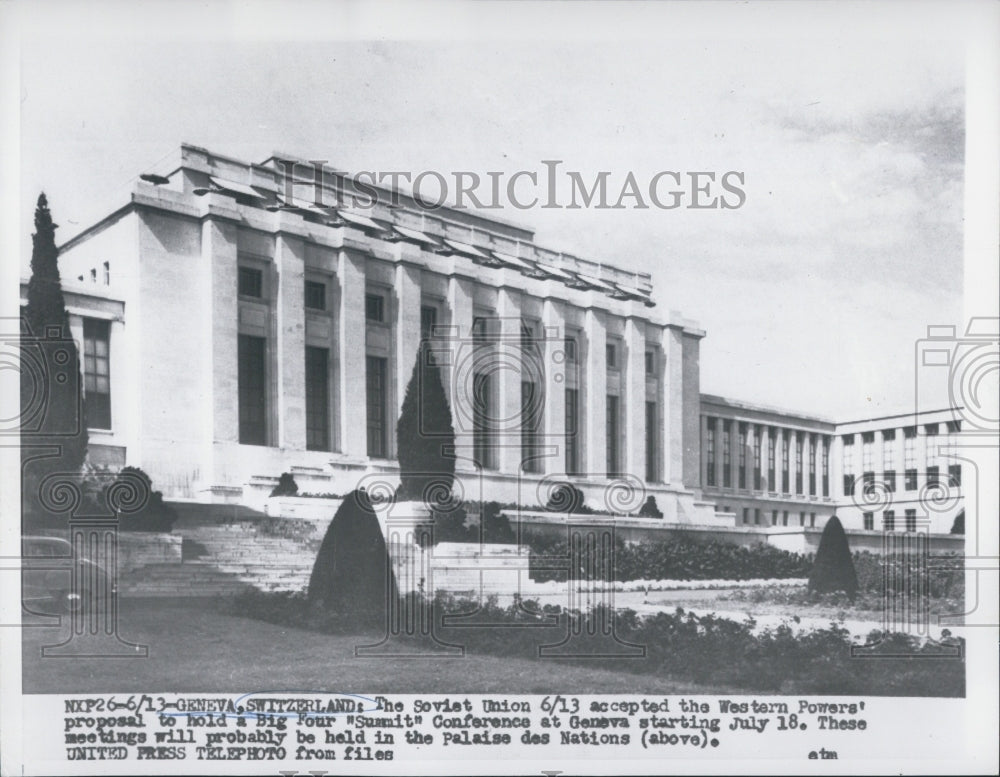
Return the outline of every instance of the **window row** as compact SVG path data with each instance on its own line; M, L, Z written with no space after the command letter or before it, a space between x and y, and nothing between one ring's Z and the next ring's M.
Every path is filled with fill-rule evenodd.
M874 471L863 472L860 478L852 474L844 474L843 479L844 495L848 496L853 494L859 481L865 493L871 493L879 483L887 493L893 493L897 491L898 473L892 470L881 472L878 480ZM928 466L925 471L925 482L928 487L943 486L956 488L962 486L962 468L960 464L952 464L947 466L947 479L942 478L942 469L938 466ZM916 468L903 470L903 491L918 491L918 472Z
M706 421L705 448L705 486L710 487L734 488L814 496L829 496L829 436L709 417ZM735 446L737 456L735 487L733 480L733 450ZM790 462L794 454L794 467ZM719 448L721 440L721 462ZM766 440L766 459L764 454Z
M918 525L916 509L906 509L904 512L904 527L906 532L916 532ZM882 515L882 529L885 531L894 531L897 529L896 522L896 511L892 510L885 510ZM863 515L863 528L866 530L874 530L874 513L866 511Z

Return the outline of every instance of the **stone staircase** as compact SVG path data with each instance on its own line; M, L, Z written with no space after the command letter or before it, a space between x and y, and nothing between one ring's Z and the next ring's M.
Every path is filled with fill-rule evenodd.
M235 514L229 506L219 512L210 505L179 505L180 517L171 532L184 538L183 554L181 562L150 564L121 574L118 587L121 594L127 596L204 596L231 595L254 589L264 591L300 591L306 588L319 545L326 528L326 523L270 518L248 509Z

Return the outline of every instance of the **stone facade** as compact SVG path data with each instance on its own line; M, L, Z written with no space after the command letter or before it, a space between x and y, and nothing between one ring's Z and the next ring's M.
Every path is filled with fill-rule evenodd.
M541 248L529 229L461 210L422 208L397 192L365 211L315 208L289 198L285 169L275 158L254 166L185 144L155 184L139 180L125 203L62 245L60 263L67 290L88 301L77 313L80 321L96 309L110 308L111 425L91 440L123 451L126 463L144 468L168 499L248 503L281 472L291 472L313 492L342 494L356 487L391 488L397 481L395 424L422 337L431 336L453 412L460 488L465 498L542 505L558 483L573 481L596 507L624 486L656 496L660 508L671 520L711 519L712 509L699 499L699 342L705 333L678 314L654 308L649 276ZM476 383L486 381L488 432L483 431ZM257 381L254 407L248 408L247 376ZM530 435L523 420L532 407Z

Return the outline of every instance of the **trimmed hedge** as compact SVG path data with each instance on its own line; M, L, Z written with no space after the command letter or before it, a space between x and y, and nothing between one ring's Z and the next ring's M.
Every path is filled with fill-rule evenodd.
M569 631L580 636L574 644L577 656L552 659L615 671L686 679L709 687L784 694L892 695L897 696L959 697L965 694L965 660L941 655L955 647L964 648L964 640L946 635L941 645L904 634L868 635L871 652L883 654L879 661L854 659L851 648L856 646L848 631L835 623L824 629L797 629L789 624L757 631L753 619L739 622L710 615L699 616L681 609L640 618L633 610L620 610L615 613L600 609L583 614L567 612L557 605L539 606L537 602L526 600L501 608L493 598L484 604L440 594L426 605L437 639L463 646L473 654L489 654L538 661L539 647L563 642L571 619L585 619ZM233 605L233 614L326 633L355 634L358 628L348 620L309 606L302 594L253 594L239 596ZM603 625L613 621L618 639L645 648L645 657L625 659L599 654L607 649L603 643L588 644L586 634L601 633ZM477 612L477 620L491 626L443 627L443 614ZM940 655L939 661L914 661L911 657Z
M595 570L597 578L621 581L644 579L666 579L689 580L725 579L737 580L799 578L808 576L812 564L810 556L792 553L764 544L745 547L729 543L712 541L701 543L679 540L626 544L617 538L613 570L606 568L606 560L593 551L583 560L585 569ZM532 578L538 581L566 580L566 573L553 569L568 555L566 540L553 540L533 537L529 539Z

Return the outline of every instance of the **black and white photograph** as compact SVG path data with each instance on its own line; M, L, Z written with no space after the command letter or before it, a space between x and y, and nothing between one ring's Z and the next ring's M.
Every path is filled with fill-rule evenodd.
M3 774L488 774L829 773L832 759L853 773L990 773L997 768L998 454L1000 435L1000 64L997 3L462 2L3 3L3 296L0 526Z

